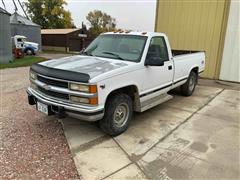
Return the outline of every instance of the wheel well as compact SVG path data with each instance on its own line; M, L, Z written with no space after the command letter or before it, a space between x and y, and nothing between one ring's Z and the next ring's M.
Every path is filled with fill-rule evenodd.
M107 97L106 102L114 95L121 93L128 94L126 95L130 96L133 102L135 112L136 110L137 112L140 108L140 102L138 89L135 85L131 85L129 86L123 87L115 90L110 93Z
M198 70L199 68L198 67L194 67L191 71L196 72L194 73L198 74Z

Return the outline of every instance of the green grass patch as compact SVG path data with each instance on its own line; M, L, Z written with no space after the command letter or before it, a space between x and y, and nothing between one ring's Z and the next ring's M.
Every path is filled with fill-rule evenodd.
M30 66L35 63L40 62L47 60L47 59L42 57L28 56L23 57L25 58L15 59L11 62L7 64L0 64L0 69L11 68L21 67Z

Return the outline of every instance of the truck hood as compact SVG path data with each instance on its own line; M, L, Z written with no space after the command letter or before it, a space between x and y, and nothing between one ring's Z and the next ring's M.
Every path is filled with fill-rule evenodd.
M125 61L123 62L119 60L115 60L106 58L95 57L78 55L77 56L73 56L57 59L55 59L47 61L40 63L42 65L53 68L64 70L68 70L68 71L84 73L89 75L91 79L101 74L121 68L125 67L133 63L131 62L127 62Z

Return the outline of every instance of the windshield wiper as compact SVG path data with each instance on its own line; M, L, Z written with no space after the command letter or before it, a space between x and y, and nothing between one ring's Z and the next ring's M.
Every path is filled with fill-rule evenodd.
M110 52L102 52L103 54L107 54L112 55L118 58L118 59L125 60L124 58L123 58L118 54Z

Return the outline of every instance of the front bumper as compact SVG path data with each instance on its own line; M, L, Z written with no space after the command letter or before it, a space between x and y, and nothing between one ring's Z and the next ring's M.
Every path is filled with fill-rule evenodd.
M62 115L59 117L65 117L65 115L79 119L86 121L96 121L102 119L104 115L104 107L100 106L86 106L75 104L65 102L60 100L56 100L43 95L34 90L30 87L27 90L29 104L32 105L36 104L37 101L39 101L50 106L53 113L58 115Z

